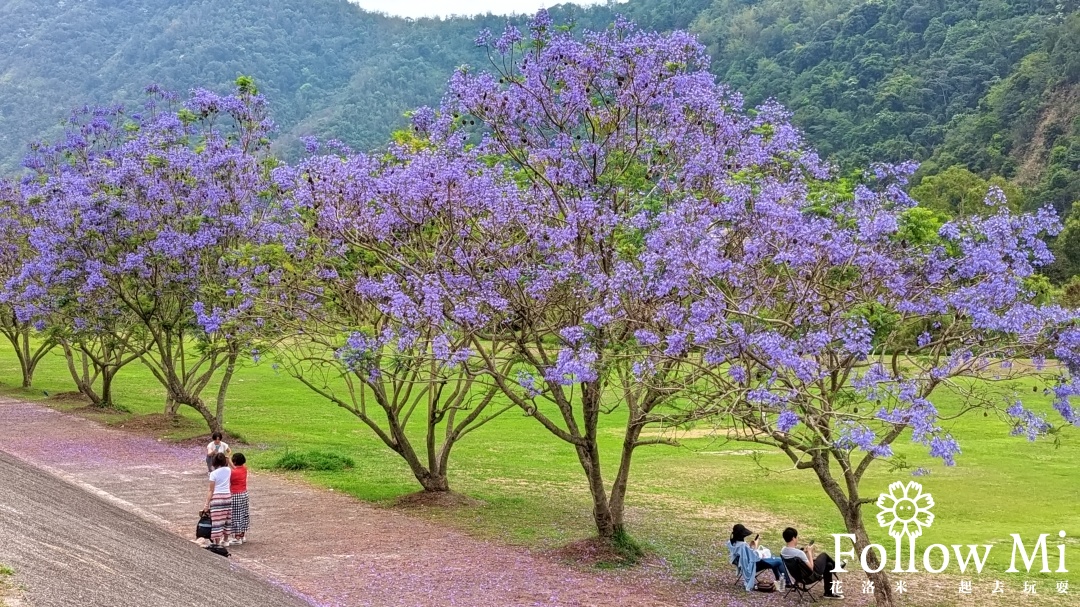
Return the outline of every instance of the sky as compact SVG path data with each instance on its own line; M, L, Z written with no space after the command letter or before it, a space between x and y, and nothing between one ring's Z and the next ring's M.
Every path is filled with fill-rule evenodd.
M538 9L564 3L569 0L351 0L356 4L369 11L383 12L391 15L416 18L433 16L472 15L490 12L494 14L533 13ZM606 0L572 0L575 4L586 5L602 3Z

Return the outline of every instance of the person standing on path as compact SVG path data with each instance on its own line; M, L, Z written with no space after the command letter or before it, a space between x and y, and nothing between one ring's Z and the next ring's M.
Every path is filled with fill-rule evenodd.
M241 453L232 454L232 460L230 483L230 489L232 502L230 526L232 539L229 545L238 545L245 543L245 536L249 526L249 502L247 490L247 483L248 471L246 467L246 457Z
M231 470L228 458L224 453L218 453L213 456L212 462L213 468L209 475L208 495L205 509L209 512L212 523L210 540L214 544L224 546L228 540L232 507L232 498L230 489L231 475Z
M225 454L227 457L231 452L229 445L222 440L222 435L219 431L212 434L212 441L206 446L206 461L208 472L213 472L212 460L215 454Z

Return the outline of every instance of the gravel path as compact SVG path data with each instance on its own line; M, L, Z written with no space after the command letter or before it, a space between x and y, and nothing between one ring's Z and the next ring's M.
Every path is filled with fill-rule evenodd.
M250 483L253 525L249 543L234 548L231 562L305 596L320 606L472 606L489 607L534 605L654 607L697 604L731 604L695 594L689 597L630 575L586 574L516 548L480 541L399 512L372 507L350 497L322 490L298 481L263 473L252 473ZM205 464L199 451L116 430L42 406L8 398L0 398L0 450L43 468L114 505L185 538L191 538L205 494Z

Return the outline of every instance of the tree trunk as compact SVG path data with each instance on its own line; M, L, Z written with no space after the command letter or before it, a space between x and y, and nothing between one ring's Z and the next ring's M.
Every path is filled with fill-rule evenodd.
M89 364L85 353L80 353L80 365L75 361L76 355L70 344L65 340L61 340L61 345L67 366L78 391L90 400L92 405L96 407L102 407L104 404L102 397L97 394L93 387L88 367Z
M234 349L229 352L225 372L220 383L216 400L216 409L214 417L219 433L223 425L226 395L229 387L235 370L236 362L238 355L238 350Z
M114 405L112 394L112 385L113 379L118 370L117 368L111 367L107 367L102 370L102 384L100 400L101 399L102 406L110 407Z
M422 486L425 492L446 492L450 491L448 480L445 474L429 474L425 476L416 476Z
M390 423L391 437L395 444L386 443L405 460L416 479L426 492L440 492L451 491L445 469L429 468L424 466L396 417L387 412Z
M425 467L409 439L395 410L384 405L383 409L387 416L390 434L384 438L384 443L397 453L405 460L414 476L426 492L439 492L450 491L448 480L444 468ZM429 461L434 461L429 452ZM428 434L431 435L430 428ZM434 445L429 445L430 449Z
M25 389L31 387L34 370L41 354L48 351L51 347L48 342L40 347L38 353L31 353L29 341L31 328L28 324L20 323L14 313L10 311L10 317L1 332L11 344L18 360L21 374L21 387Z
M175 417L178 413L180 404L172 394L168 394L165 403L164 414L168 417Z
M593 515L598 535L603 539L613 539L621 529L621 520L617 522L609 502L599 463L599 454L595 438L586 439L586 445L575 445L576 451L580 462L588 480L590 492L593 502Z
M405 460L411 471L424 490L428 492L443 492L451 491L445 469L429 469L423 465L401 428L393 428L390 433L397 441L397 445L387 444Z
M25 389L32 387L32 382L34 369L29 367L25 364L22 364L22 380L21 387Z
M853 477L848 477L848 494L843 489L832 475L828 456L820 452L812 458L812 467L823 489L841 513L848 532L855 536L855 559L859 558L865 548L871 544L863 520L861 506L858 494L857 479ZM869 569L882 569L877 573L865 573L874 586L875 602L876 607L896 607L889 577L879 560L876 551L870 550L867 554L867 565ZM848 564L853 567L854 563Z
M877 573L866 573L867 577L873 583L875 599L875 606L880 607L895 607L893 591L887 569L880 561L876 550L869 550L866 556L867 565L871 570L882 569ZM853 505L849 503L841 509L847 531L856 537L855 546L855 554L858 559L863 550L871 544L863 520L861 508L858 504Z
M584 431L581 436L582 444L576 444L575 448L580 462L587 477L591 496L593 501L593 515L598 534L601 539L611 540L623 532L621 520L617 521L612 511L603 479L596 433L600 403L598 386L593 382L582 384L582 402Z
M221 417L215 415L205 404L200 398L195 397L181 404L187 404L200 413L206 422L211 433L223 433L223 421Z
M17 342L13 341L20 364L22 375L22 388L31 388L34 373L39 362L57 343L51 339L46 339L44 343L39 346L36 351L31 351L30 340L31 328L27 326L19 330Z
M32 362L29 343L29 330L22 330L19 335L20 341L18 351L19 355L19 359L22 375L22 388L30 388L32 384L32 379L35 365Z
M32 380L36 365L32 362L32 357L29 351L29 336L27 332L22 335L23 347L20 357L20 363L22 375L22 388L30 388L32 385Z
M644 424L628 420L627 427L623 442L619 469L613 485L609 502L616 533L625 533L624 516L625 499L631 466L632 456Z

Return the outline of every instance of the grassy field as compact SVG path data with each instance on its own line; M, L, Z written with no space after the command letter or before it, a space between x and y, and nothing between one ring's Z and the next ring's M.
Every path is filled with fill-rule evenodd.
M687 580L722 565L723 543L733 523L740 522L762 533L763 543L777 552L781 546L780 531L790 523L832 553L830 533L843 531L839 516L809 471L793 471L785 456L712 437L705 426L686 433L680 447L656 446L637 450L627 502L631 534ZM1005 423L978 415L951 424L963 450L956 467L947 468L928 458L922 447L900 444L911 465L930 467L933 474L918 479L934 497L936 522L919 541L919 554L929 544L995 544L982 584L1001 578L1016 596L1026 579L1039 582L1040 594L1053 594L1056 580L1069 578L1062 574L1008 574L1012 532L1033 539L1049 533L1051 568L1055 568L1057 531L1067 530L1067 555L1074 568L1080 568L1080 473L1076 466L1080 452L1080 430L1066 429L1057 440L1034 443L1009 436ZM571 449L528 418L513 411L470 435L456 447L451 463L451 487L484 503L474 507L418 509L418 514L477 535L538 549L551 549L592 534L585 480ZM226 427L255 447L246 453L254 468L266 468L286 451L322 451L350 456L357 466L342 472L305 473L312 481L378 504L391 504L394 499L420 489L403 461L387 449L349 413L319 399L300 384L265 362L238 371L229 395ZM0 380L8 393L36 399L73 389L60 355L51 355L41 364L32 391L18 391L18 370L12 351L0 350ZM132 364L117 378L116 399L136 416L162 412L164 392L144 368ZM863 495L876 495L896 480L911 480L910 471L891 471L883 463L869 472ZM607 453L616 454L622 419L616 413L604 419ZM182 414L193 422L171 433L174 439L206 433L189 408ZM871 504L865 513L875 539L891 549L892 541L872 520L878 509ZM110 423L132 423L130 416L111 416ZM936 404L945 412L958 405L943 401ZM1034 408L1050 411L1048 401ZM201 453L193 449L192 458L201 461ZM1072 592L1080 592L1080 575Z

